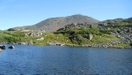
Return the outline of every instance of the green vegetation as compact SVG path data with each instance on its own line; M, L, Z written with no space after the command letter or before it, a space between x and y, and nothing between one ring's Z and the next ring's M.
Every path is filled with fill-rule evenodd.
M47 43L54 42L54 43L57 42L63 43L69 45L76 46L81 45L85 46L93 44L103 44L110 43L121 40L121 39L114 36L106 33L105 35L104 32L97 30L98 31L97 33L95 32L93 33L92 31L93 37L93 38L94 39L90 40L82 35L87 34L89 34L92 29L89 31L85 29L81 28L79 31L75 30L66 31L68 32L66 33L57 33L59 32L53 33L45 33L41 36L37 37L39 36L34 37L32 36L24 36L25 33L17 32L16 32L0 31L0 35L3 35L1 36L0 37L1 41L0 39L1 44L2 42L13 43L25 42L29 42L31 41L36 45L47 45ZM120 44L118 45L117 45L112 46L118 48L127 47L131 45L129 44ZM40 37L44 37L44 40L37 40L38 38L42 38ZM95 30L94 28L93 30Z
M64 34L71 34L69 35L78 34L91 34L89 33L95 34L99 34L99 29L97 28L88 28L82 27L79 29L75 28L71 28L68 30L61 30L54 33L59 34L59 33Z
M113 47L118 48L126 48L130 46L130 44L128 43L124 44L118 44L113 46Z
M95 27L96 28L88 28L82 27L79 29L75 28L71 28L68 30L61 30L54 33L57 34L62 34L66 37L68 37L72 43L72 44L79 45L85 45L96 44L100 44L111 43L112 42L121 40L121 39L114 36L109 33L113 31L111 30L99 30L99 29ZM93 35L93 39L91 41L88 37L90 36L87 34L92 34Z
M0 40L1 38L0 42L15 43L24 42L28 42L32 41L35 45L46 45L51 42L57 42L64 43L68 45L75 45L73 46L79 45L83 45L98 44L103 44L113 42L119 40L120 40L120 39L112 35L106 33L110 32L111 31L105 32L107 31L101 31L97 28L86 28L82 27L79 29L75 28L71 28L68 30L61 30L53 33L47 32L49 33L43 33L43 35L39 36L25 36L26 33L30 33L29 32L25 32L13 31L0 31L0 36L1 34ZM90 40L88 34L92 34L93 36L92 40ZM40 38L42 37L45 39L41 40L36 40Z
M23 38L24 34L20 32L14 32L4 31L0 31L0 36L1 34L0 39L1 39L0 42L14 43L21 42Z
M54 42L58 42L62 43L69 44L71 43L68 37L63 36L65 35L60 34L48 33L44 33L44 35L40 37L44 37L44 40L35 40L36 44L39 45L46 45L47 43Z

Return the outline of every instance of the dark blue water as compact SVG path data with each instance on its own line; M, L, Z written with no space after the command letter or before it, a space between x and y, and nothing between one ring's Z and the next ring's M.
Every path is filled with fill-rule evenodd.
M65 47L47 46L28 46L18 45L14 45L15 47L16 48L12 50L10 49L3 50L0 54L0 74L11 75L34 75L76 75L87 75L91 74L100 75L104 75L108 74L113 75L132 75L132 50L130 49L115 49L97 48L88 48L70 47Z

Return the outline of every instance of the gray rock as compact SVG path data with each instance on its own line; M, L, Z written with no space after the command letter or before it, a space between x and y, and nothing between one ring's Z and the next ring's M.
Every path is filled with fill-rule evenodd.
M91 34L89 34L89 40L92 40L93 39L93 35Z
M17 44L23 45L26 45L28 43L24 42L21 42Z
M0 52L2 52L2 49L0 49Z

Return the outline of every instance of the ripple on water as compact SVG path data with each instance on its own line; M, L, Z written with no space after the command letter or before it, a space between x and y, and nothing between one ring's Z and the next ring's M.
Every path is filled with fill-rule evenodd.
M124 49L119 49L93 48L66 47L47 46L31 46L15 45L15 49L13 50L8 50L10 49L5 50L1 53L0 54L0 74L13 74L11 75L18 74L34 74L53 75L80 75L97 74L101 75L108 74L121 75L125 75L132 74L132 50L128 49L122 50Z

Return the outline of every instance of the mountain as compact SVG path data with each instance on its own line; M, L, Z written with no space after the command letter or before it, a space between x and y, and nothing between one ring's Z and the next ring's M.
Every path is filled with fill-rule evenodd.
M118 48L132 48L132 17L130 18L124 19L122 18L110 19L98 22L98 23L91 24L85 23L79 23L75 24L75 23L68 24L65 26L57 30L56 32L46 33L43 34L43 30L37 31L36 31L20 30L19 29L15 31L16 30L6 31L0 31L1 38L0 43L4 43L21 44L25 44L30 45L28 44L35 45L57 45L57 47L59 42L60 46L66 44L64 45L71 46L79 46L96 47L100 47L109 48L107 47L113 48L111 47Z
M83 23L87 22L89 24L98 23L99 21L93 18L86 16L78 14L76 15L75 15L64 17L50 18L42 21L34 25L21 27L15 27L18 28L23 28L27 30L45 30L47 32L53 32L59 29L60 28L61 28L67 25L67 24L76 23Z

